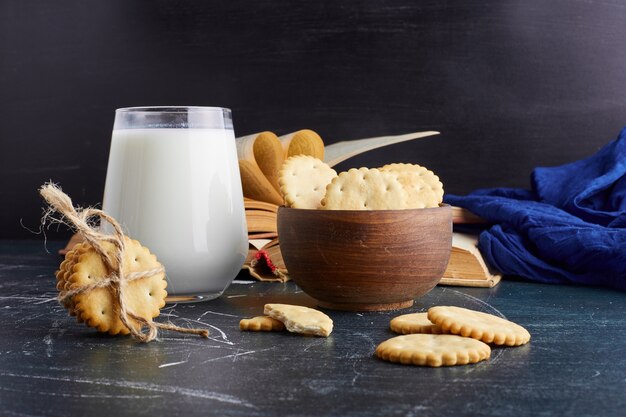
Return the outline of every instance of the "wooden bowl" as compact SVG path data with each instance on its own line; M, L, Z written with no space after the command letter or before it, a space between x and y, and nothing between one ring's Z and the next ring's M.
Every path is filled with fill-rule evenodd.
M282 254L290 276L304 292L318 300L319 306L334 309L356 311L372 311L389 310L410 307L416 298L425 294L435 287L444 273L450 256L452 235L452 215L450 206L444 205L438 208L422 209L366 211L348 210L311 210L280 207L278 211L278 232Z

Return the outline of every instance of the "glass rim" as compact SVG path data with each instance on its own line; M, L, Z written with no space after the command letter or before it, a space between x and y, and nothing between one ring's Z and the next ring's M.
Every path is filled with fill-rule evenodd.
M136 106L132 107L124 107L116 109L115 112L118 113L142 112L147 113L178 113L201 112L221 112L226 111L231 112L231 108L204 106Z

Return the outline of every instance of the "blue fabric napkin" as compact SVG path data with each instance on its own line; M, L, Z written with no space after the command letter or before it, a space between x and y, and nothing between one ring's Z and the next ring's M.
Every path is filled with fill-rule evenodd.
M626 291L626 127L616 139L605 146L594 155L582 160L556 167L538 167L531 174L531 190L507 188L484 189L475 191L466 196L446 195L445 203L466 208L487 220L492 226L479 235L479 248L487 262L496 269L507 275L516 275L533 281L549 283L571 283L608 286Z

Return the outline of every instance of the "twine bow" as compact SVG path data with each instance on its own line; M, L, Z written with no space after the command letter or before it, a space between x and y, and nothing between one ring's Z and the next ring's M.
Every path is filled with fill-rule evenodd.
M124 297L124 290L128 282L166 272L162 267L144 271L124 274L125 237L121 227L115 219L101 210L92 208L75 209L70 198L58 187L50 182L41 186L40 193L51 208L44 214L43 223L55 211L59 212L64 218L56 220L76 229L100 256L110 274L95 283L67 291L61 291L57 300L62 304L75 295L106 287L110 289L119 306L119 319L127 327L134 338L141 342L150 342L157 337L158 329L170 330L188 334L194 334L207 338L209 333L207 329L195 329L185 328L169 324L160 323L138 316L128 309ZM102 233L90 225L89 220L95 217L110 224L114 230L113 234ZM114 245L115 249L111 254L102 246L102 242L108 242ZM131 319L140 324L137 326L131 323ZM143 332L144 326L148 330Z

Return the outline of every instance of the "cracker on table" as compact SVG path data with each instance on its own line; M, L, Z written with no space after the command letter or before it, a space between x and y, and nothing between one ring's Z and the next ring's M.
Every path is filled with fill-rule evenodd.
M413 313L401 315L394 318L390 321L390 329L396 333L403 334L413 334L417 333L428 334L439 334L443 333L441 329L428 320L426 312L422 312L418 313Z
M398 174L398 178L409 194L409 202L410 208L428 208L437 207L442 203L444 194L443 185L438 176L431 171L424 167L416 164L395 163L386 165L378 169L387 172L394 172Z
M326 192L321 204L323 209L334 210L385 210L404 209L408 208L408 194L398 179L398 174L391 172L385 172L375 169L362 168L354 169L340 173L326 188Z
M264 314L283 322L288 331L296 333L328 337L332 331L333 327L332 319L320 311L307 307L295 305L281 304L266 304L264 307Z
M450 333L472 338L497 345L518 346L527 343L531 338L530 334L524 327L503 318L486 313L459 307L449 306L439 306L428 309L428 317L430 321L439 326L445 331Z
M283 164L279 176L280 191L285 201L286 206L294 208L311 209L316 209L321 207L321 201L324 196L326 191L326 187L337 174L335 170L319 159L306 155L296 155L288 158Z
M285 325L280 321L271 317L267 316L259 316L248 319L242 319L239 324L242 331L282 331L285 329Z
M129 329L119 320L119 306L109 287L102 287L86 292L77 294L72 297L72 307L79 321L83 321L89 326L110 334L129 334ZM159 316L160 308L165 305L165 297L167 296L165 274L161 272L150 276L127 282L124 291L125 302L128 311L147 320ZM74 289L94 283L107 277L109 272L99 255L90 247L81 254L72 269L72 273L68 279L67 289ZM126 238L126 249L124 255L124 269L123 273L127 274L161 268L161 264L157 261L156 256L151 253L137 241ZM109 253L114 250L113 245L105 241L103 245Z
M434 367L460 365L478 362L490 358L491 348L486 344L477 340L454 335L414 334L393 337L381 343L376 349L376 355L383 360L409 365L429 366Z

